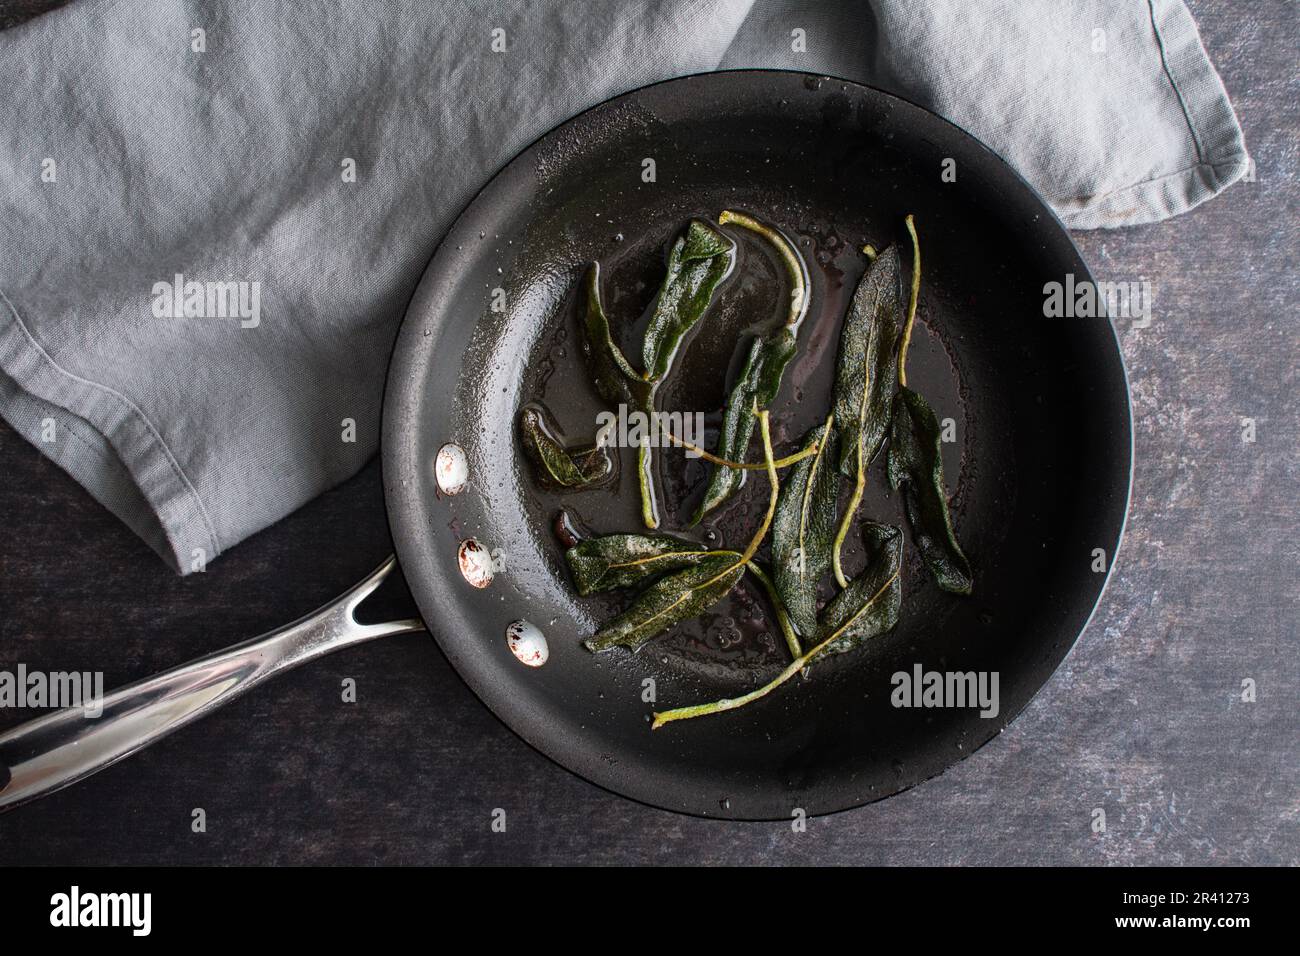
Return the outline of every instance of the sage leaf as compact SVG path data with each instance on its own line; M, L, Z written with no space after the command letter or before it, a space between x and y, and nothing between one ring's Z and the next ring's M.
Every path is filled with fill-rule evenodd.
M759 583L772 605L772 609L776 620L793 658L798 658L802 653L802 646L794 630L783 602L777 592L770 573L758 562L751 560L745 566Z
M781 232L742 213L725 210L719 216L719 224L734 224L759 234L774 248L785 265L790 286L788 310L781 326L754 338L740 375L728 396L716 456L744 463L756 421L756 409L769 407L777 396L785 369L797 351L797 336L808 309L808 279L806 266L794 247ZM694 525L732 496L747 481L744 470L719 465L714 467L704 496L690 523Z
M783 327L765 337L755 337L741 373L729 396L725 410L716 453L718 457L744 463L757 419L755 409L768 407L775 400L785 368L797 350L796 331ZM703 498L690 522L692 527L732 496L746 481L746 470L715 465Z
M601 303L599 263L593 262L586 273L582 329L582 345L598 394L611 404L625 404L635 408L642 408L650 403L651 387L642 374L634 369L613 339L608 318Z
M840 472L854 479L853 493L841 516L832 551L832 570L841 589L849 585L841 561L842 548L865 491L867 468L878 453L889 426L893 396L898 384L898 342L904 334L908 305L897 246L891 246L871 260L860 281L843 324L833 397L833 411L840 436Z
M901 600L901 533L894 527L868 523L863 530L869 552L868 568L829 604L823 613L818 633L818 643L793 661L771 681L743 695L654 713L651 729L656 730L670 723L734 710L765 697L822 657L852 649L868 638L885 632L896 624Z
M696 565L655 581L644 591L626 612L605 625L586 645L590 650L599 651L618 645L635 649L678 622L702 613L726 595L740 580L771 527L777 504L779 485L771 441L769 412L763 408L757 414L764 451L764 461L770 487L768 509L760 526L754 533L743 553L721 551L702 559ZM763 581L763 571L754 564L756 575Z
M635 649L682 621L701 614L722 599L738 582L745 572L745 564L734 553L719 553L701 560L698 564L659 579L646 588L626 611L604 625L586 644L589 651L598 652L619 646Z
M620 533L585 539L564 553L579 594L584 596L608 590L636 585L652 577L699 563L704 558L723 553L704 549L698 543L665 534Z
M839 479L835 466L837 448L832 419L828 418L825 424L810 431L803 445L804 450L816 448L815 453L797 463L781 487L772 528L771 560L774 589L799 636L810 638L816 633L817 585L831 566Z
M530 404L520 410L520 427L524 437L524 448L538 469L538 478L543 484L564 489L577 489L595 486L610 478L614 472L614 465L607 448L599 441L591 446L567 450L556 436L557 432L548 414L538 405Z
M731 239L712 226L699 220L692 220L683 236L677 239L670 253L664 282L658 294L643 343L643 359L648 380L657 384L667 376L683 338L707 310L717 287L734 266L735 244Z
M890 482L894 489L903 489L905 510L915 542L924 562L941 589L958 594L970 594L973 582L970 566L956 539L944 485L941 449L941 428L933 411L922 396L904 385L899 390L894 404L887 465Z
M866 568L828 603L820 618L817 640L825 643L824 656L853 650L866 640L889 630L897 623L902 594L901 582L902 534L897 527L869 521L863 524L863 538L867 554Z
M890 246L870 263L855 292L842 328L835 380L833 413L840 438L840 472L851 479L864 472L879 451L889 426L893 397L897 382L898 342L903 331L908 303L897 246Z
M653 420L656 390L670 371L684 337L706 312L718 285L727 277L735 262L735 243L715 228L699 220L692 220L670 251L665 279L658 293L642 345L645 372L636 371L613 340L607 316L600 301L598 263L588 270L583 325L583 349L588 358L598 392L609 402L626 404ZM652 448L647 440L638 447L638 465L643 523L650 529L658 528L659 520L654 481Z

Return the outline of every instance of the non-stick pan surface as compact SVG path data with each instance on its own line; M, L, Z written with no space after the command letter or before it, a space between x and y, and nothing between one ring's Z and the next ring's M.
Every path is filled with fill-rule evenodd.
M855 83L784 72L748 71L687 77L634 91L584 113L543 137L500 172L461 215L427 268L397 340L385 401L383 459L389 513L400 563L430 630L465 681L505 723L542 752L594 783L649 804L700 815L767 819L830 812L888 796L940 772L999 733L1051 675L1086 624L1104 586L1094 549L1108 568L1120 540L1130 481L1131 433L1125 376L1116 338L1106 318L1045 318L1045 283L1089 280L1089 272L1060 222L1020 176L968 134L915 105ZM606 307L629 349L662 274L667 246L691 216L712 220L728 207L775 224L796 242L812 273L812 307L773 413L778 444L786 449L826 411L842 313L865 264L860 246L897 241L905 214L916 216L925 269L908 379L955 428L944 458L956 527L974 569L974 594L966 599L938 592L908 541L900 624L861 650L823 661L766 699L736 711L650 730L650 711L734 695L764 683L788 661L759 593L747 582L710 613L632 653L590 654L580 643L620 607L620 598L578 599L568 580L552 521L561 506L596 533L639 529L632 453L624 451L618 490L552 496L537 488L516 436L520 405L541 399L573 441L591 436L599 408L578 348L574 286L587 263L601 261ZM736 232L740 263L661 393L661 408L703 413L716 427L742 333L779 317L784 293L780 269L762 245ZM983 717L978 707L894 707L892 674L928 671L997 674L998 714ZM672 450L658 453L668 530L680 530L707 473ZM693 534L715 546L743 546L766 499L765 478L756 473L732 508ZM540 626L549 640L550 661L538 669L521 665L506 646L505 628L520 618ZM446 441L462 445L469 459L470 485L454 498L438 494L432 462ZM476 590L459 573L456 549L471 536L497 555L499 569L490 587ZM865 514L902 525L901 508L876 463Z

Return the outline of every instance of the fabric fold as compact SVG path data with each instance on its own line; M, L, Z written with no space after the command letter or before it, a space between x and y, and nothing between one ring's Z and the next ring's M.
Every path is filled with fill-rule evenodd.
M557 5L525 0L312 4L288 2L79 0L0 35L0 172L9 187L0 199L0 416L122 519L179 573L188 573L357 472L377 450L384 372L403 308L439 238L486 179L533 139L588 106L647 83L719 68L790 68L868 82L927 106L967 129L1018 168L1074 228L1113 227L1158 220L1193 208L1241 177L1248 163L1237 120L1185 6L1178 0L1117 4L1103 0L872 0L647 0Z

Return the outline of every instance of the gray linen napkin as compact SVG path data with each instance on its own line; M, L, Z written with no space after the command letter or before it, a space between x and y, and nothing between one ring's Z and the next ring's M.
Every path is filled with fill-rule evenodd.
M127 523L176 570L187 574L357 471L377 448L384 369L401 311L439 237L486 178L533 138L589 105L652 81L722 67L786 67L843 76L894 90L958 122L1014 164L1075 228L1112 227L1159 220L1201 204L1244 174L1248 158L1232 108L1181 0L896 0L751 3L747 0L610 0L557 4L520 0L360 3L81 0L0 35L0 174L6 186L0 222L0 415ZM184 283L213 282L236 318L185 318Z

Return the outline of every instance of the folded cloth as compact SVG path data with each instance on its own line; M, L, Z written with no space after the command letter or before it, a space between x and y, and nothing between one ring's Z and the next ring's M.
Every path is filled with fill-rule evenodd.
M1075 228L1151 222L1190 209L1240 178L1248 164L1241 133L1221 83L1181 0L897 0L752 3L748 0L606 0L558 5L517 0L321 4L265 0L79 0L0 35L0 165L6 185L0 227L0 415L135 530L177 571L187 574L356 472L377 449L384 368L403 308L438 239L485 179L532 139L581 109L641 84L720 67L786 67L856 79L894 90L967 128L1016 166Z

